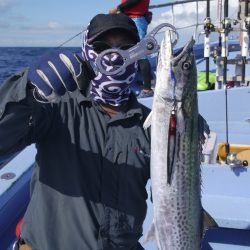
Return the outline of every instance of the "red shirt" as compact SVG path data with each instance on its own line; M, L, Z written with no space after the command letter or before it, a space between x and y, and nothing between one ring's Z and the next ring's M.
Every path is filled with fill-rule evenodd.
M143 15L148 12L149 6L149 4L150 0L142 0L140 1L136 4L131 7L125 9L125 8L121 11L124 13L129 16L138 16L138 17ZM122 0L122 4L126 2L128 0Z

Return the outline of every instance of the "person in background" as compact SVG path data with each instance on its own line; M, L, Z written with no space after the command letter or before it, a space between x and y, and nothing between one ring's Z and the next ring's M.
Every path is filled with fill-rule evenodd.
M111 14L113 13L117 13L121 12L129 16L135 23L137 27L139 33L140 39L144 38L146 36L147 32L148 25L151 21L152 17L152 12L149 11L149 4L150 0L122 0L120 5L114 8L110 9L109 13ZM139 63L139 68L143 78L143 89L139 96L140 97L148 97L153 96L153 91L151 88L151 82L152 78L151 73L151 67L149 62L147 58L142 58L144 59L139 60L138 65Z
M91 67L99 53L108 48L118 47L122 49L134 46L139 40L138 31L133 21L124 14L98 14L91 20L84 37L81 54L73 54L66 50L51 52L29 68L9 78L0 88L0 157L19 151L32 143L36 143L37 153L31 183L31 199L21 225L20 237L15 245L16 249L63 250L76 249L93 250L144 250L139 241L142 234L142 227L147 211L147 196L146 185L150 175L150 130L144 130L143 124L150 110L138 102L136 97L130 89L130 84L134 81L137 71L137 63L130 64L121 74L110 77L100 73L96 74ZM112 65L116 65L116 59L112 56ZM109 67L110 59L105 64Z

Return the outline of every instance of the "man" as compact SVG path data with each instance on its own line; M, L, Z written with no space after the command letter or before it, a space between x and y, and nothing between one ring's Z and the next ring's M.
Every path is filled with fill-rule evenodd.
M123 14L99 14L92 19L84 36L83 51L85 62L81 61L81 56L72 55L67 52L63 52L43 58L41 62L27 70L10 78L0 89L0 156L13 153L32 143L36 143L37 153L34 171L31 182L31 199L21 227L20 249L57 250L102 250L139 250L143 249L138 241L142 234L142 225L146 215L146 205L147 193L145 187L150 175L149 165L150 137L149 131L144 131L142 124L150 111L138 102L129 87L136 74L136 64L129 65L124 72L116 76L94 75L90 66L99 53L108 46L124 48L137 43L139 39L136 27L132 20ZM112 63L116 63L115 58Z
M146 36L147 32L148 25L151 21L152 20L146 17L148 17L152 18L152 14L149 10L149 4L150 0L122 0L120 5L114 8L110 9L109 13L117 13L121 12L129 16L135 23L137 27L139 33L140 39L144 38ZM152 81L151 72L151 67L149 62L147 58L142 58L144 59L139 60L139 68L143 77L143 89L139 96L140 98L145 97L149 97L153 96L153 91L151 88L151 79Z

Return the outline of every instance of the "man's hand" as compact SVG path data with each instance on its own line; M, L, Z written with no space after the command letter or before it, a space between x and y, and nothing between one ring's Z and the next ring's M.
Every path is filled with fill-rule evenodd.
M118 13L120 12L116 6L115 8L113 8L109 10L109 14L113 14Z
M42 98L50 102L55 102L60 96L64 95L66 91L74 91L77 87L79 88L77 79L81 76L83 68L83 60L81 54L73 54L72 52L60 49L53 52L50 52L43 56L41 58L38 62L32 65L29 70L28 77L31 83L35 86L38 93Z

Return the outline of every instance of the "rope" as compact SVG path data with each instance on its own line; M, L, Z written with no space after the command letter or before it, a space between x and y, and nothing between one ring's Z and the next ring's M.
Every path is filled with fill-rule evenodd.
M207 1L205 0L182 0L184 1L179 1L163 4L153 5L149 6L149 9L159 8L166 7L179 4L183 4L193 2L198 2ZM213 1L215 0L211 0Z
M72 37L68 39L57 47L60 48L61 47L72 40L76 37L83 33L86 29L78 33Z

